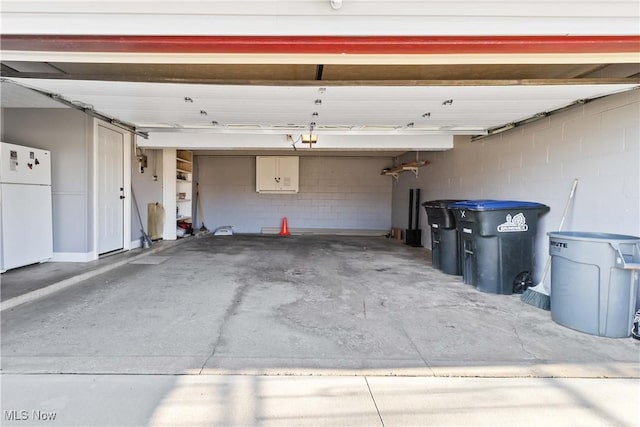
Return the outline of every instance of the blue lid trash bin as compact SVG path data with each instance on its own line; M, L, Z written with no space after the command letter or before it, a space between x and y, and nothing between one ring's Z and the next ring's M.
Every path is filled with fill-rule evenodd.
M638 279L640 267L640 237L614 234L589 232L549 232L549 253L551 257L551 291L550 296L552 320L559 324L588 334L606 337L629 337L633 326L634 314L638 307Z
M432 265L436 268L447 274L454 275L461 275L462 273L458 245L458 234L455 222L455 217L452 211L447 207L451 204L461 200L442 199L438 200L427 201L422 204L426 212L431 231Z
M535 239L539 216L548 211L550 207L536 202L504 200L468 200L450 204L449 208L454 212L459 239L459 256L461 261L463 282L474 286L480 291L498 294L510 294L523 291L526 286L532 282L531 275L535 250Z

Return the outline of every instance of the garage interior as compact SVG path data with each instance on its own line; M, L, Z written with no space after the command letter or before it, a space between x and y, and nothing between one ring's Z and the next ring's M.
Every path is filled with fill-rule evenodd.
M411 80L398 80L421 66L383 67L373 80L345 81L286 80L269 81L267 72L253 84L218 83L172 83L172 77L152 77L163 82L138 82L147 68L118 77L130 81L92 80L106 76L70 74L83 80L69 79L60 71L37 79L26 73L9 72L3 84L4 140L25 142L43 140L40 146L58 150L53 172L61 175L53 187L56 208L61 210L54 228L61 237L53 243L61 260L96 259L91 233L92 211L92 165L77 167L92 160L91 116L112 117L111 123L136 123L128 152L132 169L124 174L137 194L141 217L146 219L148 203L162 203L168 213L177 207L167 186L174 178L175 149L192 150L193 161L190 214L196 227L207 221L212 228L230 224L239 233L260 233L266 228L277 228L285 215L294 229L359 231L372 230L384 235L392 228L407 228L405 199L410 186L423 187L424 199L459 198L506 198L561 203L567 191L549 192L545 180L557 178L569 185L573 177L566 169L582 163L582 151L592 158L613 151L621 154L619 161L630 163L633 159L623 154L635 150L632 132L617 143L597 144L598 134L607 137L609 128L588 129L574 120L563 124L571 108L582 115L597 114L590 100L617 93L620 106L633 115L637 70L630 64L591 64L586 78L575 78L574 66L551 67L560 79L538 78L525 81L528 69L544 74L545 67L504 65L482 80L477 80L485 68L469 66L467 80ZM256 156L299 156L299 191L288 194L256 193ZM138 245L140 224L129 202L128 185L124 185L125 204L131 212L130 239L123 239L124 249ZM86 236L80 236L66 214L72 204L85 210ZM626 217L637 199L631 187L619 199ZM425 167L407 168L407 174L381 175L384 170L414 162ZM177 237L168 220L161 237L171 240ZM589 76L608 70L617 77L597 78ZM311 145L301 140L308 133L318 139ZM471 158L442 162L473 151ZM635 225L613 221L625 232ZM601 175L596 165L589 173L593 179ZM144 159L147 167L142 169L137 159ZM196 202L196 188L200 198L200 211ZM586 222L598 222L589 214ZM502 79L515 74L518 80ZM422 241L430 242L426 231Z
M548 312L521 302L519 296L485 294L431 267L431 235L424 208L418 211L422 247L413 247L386 234L408 228L409 190L421 189L421 202L438 199L502 199L536 201L551 207L540 219L533 263L533 282L551 283L543 273L548 253L548 233L557 229L572 181L579 179L579 188L563 228L640 236L640 48L631 2L617 1L615 7L570 4L578 30L566 36L547 14L528 8L520 13L533 24L517 37L507 24L495 36L488 16L495 13L501 26L508 13L493 5L433 37L419 29L438 16L420 2L353 2L339 11L322 2L252 2L252 13L219 1L206 15L224 35L202 35L196 2L184 2L182 29L193 24L193 33L159 30L174 17L170 4L158 4L155 38L131 29L128 35L110 19L132 19L151 10L144 1L116 7L91 2L68 14L70 5L31 5L68 23L75 34L60 34L61 22L44 18L18 29L38 14L13 2L3 2L1 141L51 150L53 166L53 262L19 268L2 274L2 354L3 408L47 401L54 375L83 375L109 390L124 390L128 381L160 381L158 397L134 423L174 425L178 413L186 424L288 424L296 417L266 416L257 407L255 384L280 376L335 378L365 377L369 396L377 402L376 386L402 401L403 391L375 383L394 378L540 380L561 394L555 409L570 421L575 407L585 408L596 424L633 425L638 418L625 398L598 400L584 383L566 385L561 381L606 379L636 397L640 372L637 340L596 337L554 324ZM117 134L122 146L122 223L116 248L101 248L97 188L100 134ZM460 424L450 406L420 406L434 388L410 388L417 400L402 410L380 405L373 420L345 408L336 418L310 417L318 424L393 424ZM298 157L297 192L257 192L257 157ZM188 210L195 232L205 226L211 233L179 239L173 213L181 202L176 175L180 149L193 154ZM502 416L497 424L526 424L541 414L535 404L518 401L515 419L509 405L480 399L465 412L475 422L488 412ZM238 406L236 419L184 412L184 398L208 405L190 392L197 389ZM161 205L165 218L149 249L142 248L141 228L150 232L149 209ZM348 33L349 23L361 31L363 15L382 30L365 37ZM47 385L30 400L9 393L34 389L30 376ZM232 29L231 14L252 15L255 29L246 24ZM228 376L219 384L191 384L191 376ZM468 381L451 393L477 399ZM590 34L594 18L607 22L601 35ZM290 10L266 13L267 3L286 3ZM231 225L234 236L213 236L213 229ZM338 33L326 34L336 14L342 14ZM316 394L351 399L328 386ZM94 424L95 418L65 418L69 424ZM80 20L89 16L97 19L96 33ZM386 21L387 16L400 17L405 32ZM278 236L285 216L292 236ZM268 27L274 15L289 26ZM56 292L41 291L56 283L63 284ZM373 3L377 12L362 12Z

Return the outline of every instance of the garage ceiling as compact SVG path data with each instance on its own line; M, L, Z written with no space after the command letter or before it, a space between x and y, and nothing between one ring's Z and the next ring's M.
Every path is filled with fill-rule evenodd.
M578 100L598 97L633 88L633 84L497 85L431 85L409 86L381 85L340 86L315 85L311 86L160 83L39 79L13 79L17 83L53 94L81 107L89 108L135 126L141 132L204 130L215 133L266 134L282 133L287 134L308 133L313 123L315 133L364 135L483 134L490 129L565 107ZM2 103L8 107L24 105L23 98L9 95Z
M452 147L441 136L487 134L543 117L571 104L640 86L640 39L637 28L637 1L557 0L551 4L521 1L475 3L462 0L436 1L349 0L339 8L327 0L264 0L159 2L146 0L65 2L53 0L49 2L3 1L2 68L2 108L53 107L53 99L153 136L165 144L187 145L179 141L186 135L202 149L268 149L272 141L279 149L287 134L294 141L305 133L327 134L323 140L363 150L383 150L387 140L406 140L389 149L446 149ZM336 136L352 138L350 146ZM38 89L39 96L23 87ZM256 146L241 146L249 140Z

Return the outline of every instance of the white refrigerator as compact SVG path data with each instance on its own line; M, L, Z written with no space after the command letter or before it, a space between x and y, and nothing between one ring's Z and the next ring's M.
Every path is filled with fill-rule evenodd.
M0 155L0 273L9 269L46 261L52 258L53 254L51 175L51 160L49 151L1 142Z

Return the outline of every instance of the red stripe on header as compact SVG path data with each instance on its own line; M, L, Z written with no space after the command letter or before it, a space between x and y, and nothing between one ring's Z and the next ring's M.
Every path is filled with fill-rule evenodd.
M441 36L246 36L110 36L74 35L3 35L0 42L1 48L8 51L96 52L131 53L249 54L379 54L548 54L609 53L640 52L640 36Z

